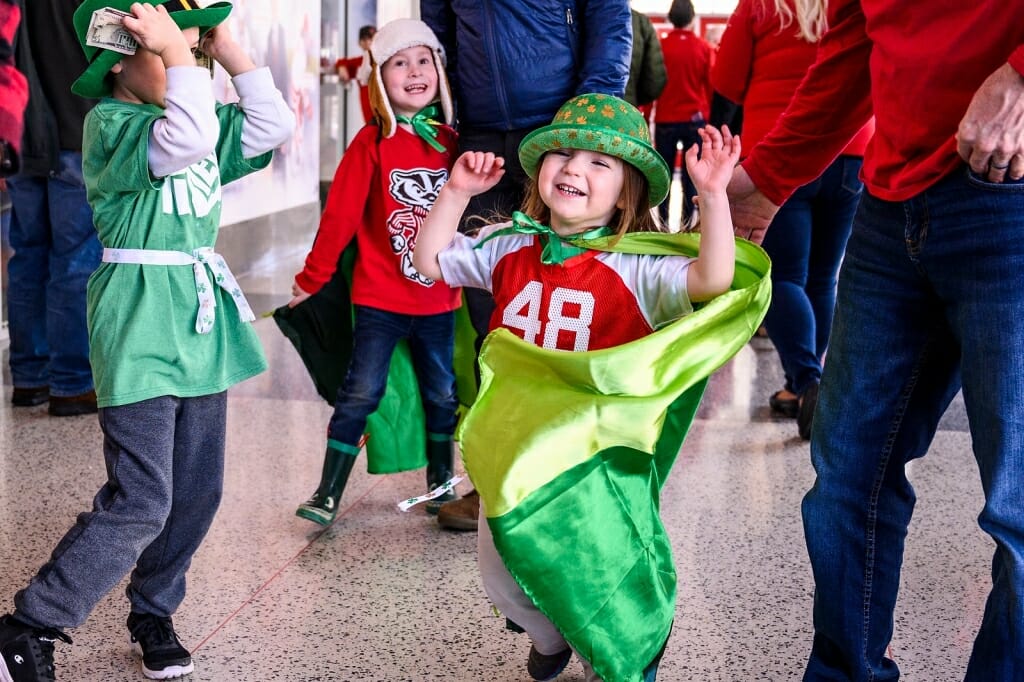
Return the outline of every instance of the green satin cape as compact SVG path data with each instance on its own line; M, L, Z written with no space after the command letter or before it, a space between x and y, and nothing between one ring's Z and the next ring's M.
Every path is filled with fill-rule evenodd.
M693 419L709 375L745 345L764 317L770 298L769 260L761 248L739 239L733 289L647 337L613 348L581 353L548 350L526 343L504 328L493 331L486 340L480 358L482 381L477 399L458 429L466 468L482 498L498 552L523 590L606 682L635 682L664 645L674 619L676 578L669 540L659 517L659 493ZM587 244L593 248L635 253L696 255L699 235L632 233L613 245L607 239Z

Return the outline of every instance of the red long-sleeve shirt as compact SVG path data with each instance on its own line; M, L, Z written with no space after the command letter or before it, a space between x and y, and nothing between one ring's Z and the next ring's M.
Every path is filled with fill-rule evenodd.
M673 29L662 39L661 43L667 75L667 83L655 106L655 122L672 123L688 122L699 112L706 120L710 117L712 49L709 44L690 30L682 29Z
M740 0L722 37L712 71L712 82L716 91L744 107L742 143L745 154L770 132L815 59L818 45L799 37L799 27L794 19L783 29L780 17L764 0ZM875 128L871 120L842 152L847 155L861 157Z
M742 164L757 187L773 202L781 204L796 188L818 176L874 112L877 131L866 149L862 176L870 193L883 200L902 201L922 192L962 163L957 153L955 134L971 99L982 82L1005 62L1024 74L1024 5L1018 0L936 0L926 3L903 0L830 0L828 13L830 29L821 41L817 60L781 119Z
M356 79L358 70L366 57L361 55L356 57L344 58L339 58L335 64L335 69L339 71L344 69L349 80ZM369 100L368 85L358 82L360 102L364 123L368 123L372 120L373 115Z
M19 6L6 0L0 0L0 50L4 55L0 60L0 89L5 94L0 102L0 139L9 142L15 151L20 154L23 130L23 114L28 98L28 89L26 79L15 67L11 49L17 29L20 16Z
M317 235L304 267L294 280L304 292L315 293L334 275L340 254L354 236L358 247L352 283L352 303L401 314L418 315L438 314L456 309L460 303L461 291L423 277L413 268L411 258L419 228L448 177L456 148L456 135L450 127L439 126L437 139L448 151L437 152L421 138L399 126L391 138L378 139L379 127L369 124L360 130L343 156L331 185Z

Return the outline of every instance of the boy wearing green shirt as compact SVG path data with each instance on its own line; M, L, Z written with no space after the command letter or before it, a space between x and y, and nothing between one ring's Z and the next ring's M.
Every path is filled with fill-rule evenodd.
M259 70L221 24L232 8L224 1L196 10L190 0L169 0L155 5L119 0L85 0L74 14L75 28L90 64L72 88L80 96L105 98L87 115L83 140L83 172L99 238L104 247L103 262L89 281L87 296L90 341L108 480L95 497L92 511L81 515L27 587L14 596L15 612L0 619L0 679L27 682L53 679L54 640L71 641L62 630L82 624L97 603L130 571L128 624L133 649L142 656L142 672L151 679L177 678L193 671L190 653L180 644L170 619L185 595L185 573L212 521L221 496L227 387L265 370L266 363L251 324L252 313L223 259L212 250L219 224L221 185L267 166L273 149L289 138L295 122L265 67ZM240 95L237 106L216 104L208 71L196 66L193 51L197 46L226 69Z

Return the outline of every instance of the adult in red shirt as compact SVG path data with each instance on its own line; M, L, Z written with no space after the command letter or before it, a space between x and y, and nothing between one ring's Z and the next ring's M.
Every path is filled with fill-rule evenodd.
M667 83L655 106L655 147L671 168L675 168L677 145L681 142L683 151L700 142L699 131L710 116L712 51L711 46L691 30L695 15L692 0L674 0L667 15L674 27L662 40L661 44L667 75ZM693 198L697 193L682 163L683 204L682 219L684 226L689 222L694 210ZM663 221L667 222L669 202L667 197L658 208Z
M821 41L816 62L775 127L736 170L729 188L738 232L760 240L778 205L802 184L818 176L874 112L877 132L866 149L862 174L865 186L840 276L835 320L812 432L811 455L818 477L803 503L804 530L815 580L814 641L804 680L896 680L898 665L888 657L905 538L916 498L904 466L927 452L942 413L962 385L985 501L978 523L995 540L992 587L964 680L1024 680L1024 509L1019 491L1024 469L1024 331L1018 322L1024 311L1024 289L1020 282L1024 249L1024 6L1019 0L912 2L904 0L830 0L829 29Z
M335 69L339 77L346 84L354 80L358 84L361 109L364 123L369 123L374 116L370 105L368 84L371 73L371 61L369 50L376 28L370 24L360 27L358 34L358 43L363 54L352 57L338 59L335 64Z
M773 412L797 418L800 437L808 438L833 316L837 275L862 189L859 174L865 147L873 131L873 122L866 125L819 177L799 189L783 204L762 244L771 258L773 298L764 324L783 365L785 386L768 399ZM826 0L740 0L722 37L712 72L713 89L745 108L744 146L751 148L771 130L814 60L825 25Z

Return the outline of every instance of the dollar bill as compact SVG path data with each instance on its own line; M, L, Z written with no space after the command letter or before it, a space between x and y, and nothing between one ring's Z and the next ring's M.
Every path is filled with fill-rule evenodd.
M86 44L90 46L99 47L132 56L137 51L138 45L135 39L123 26L123 18L132 14L108 7L94 11L87 31Z
M214 72L215 60L204 52L198 47L192 49L192 54L195 59L197 66L207 69L212 79Z

